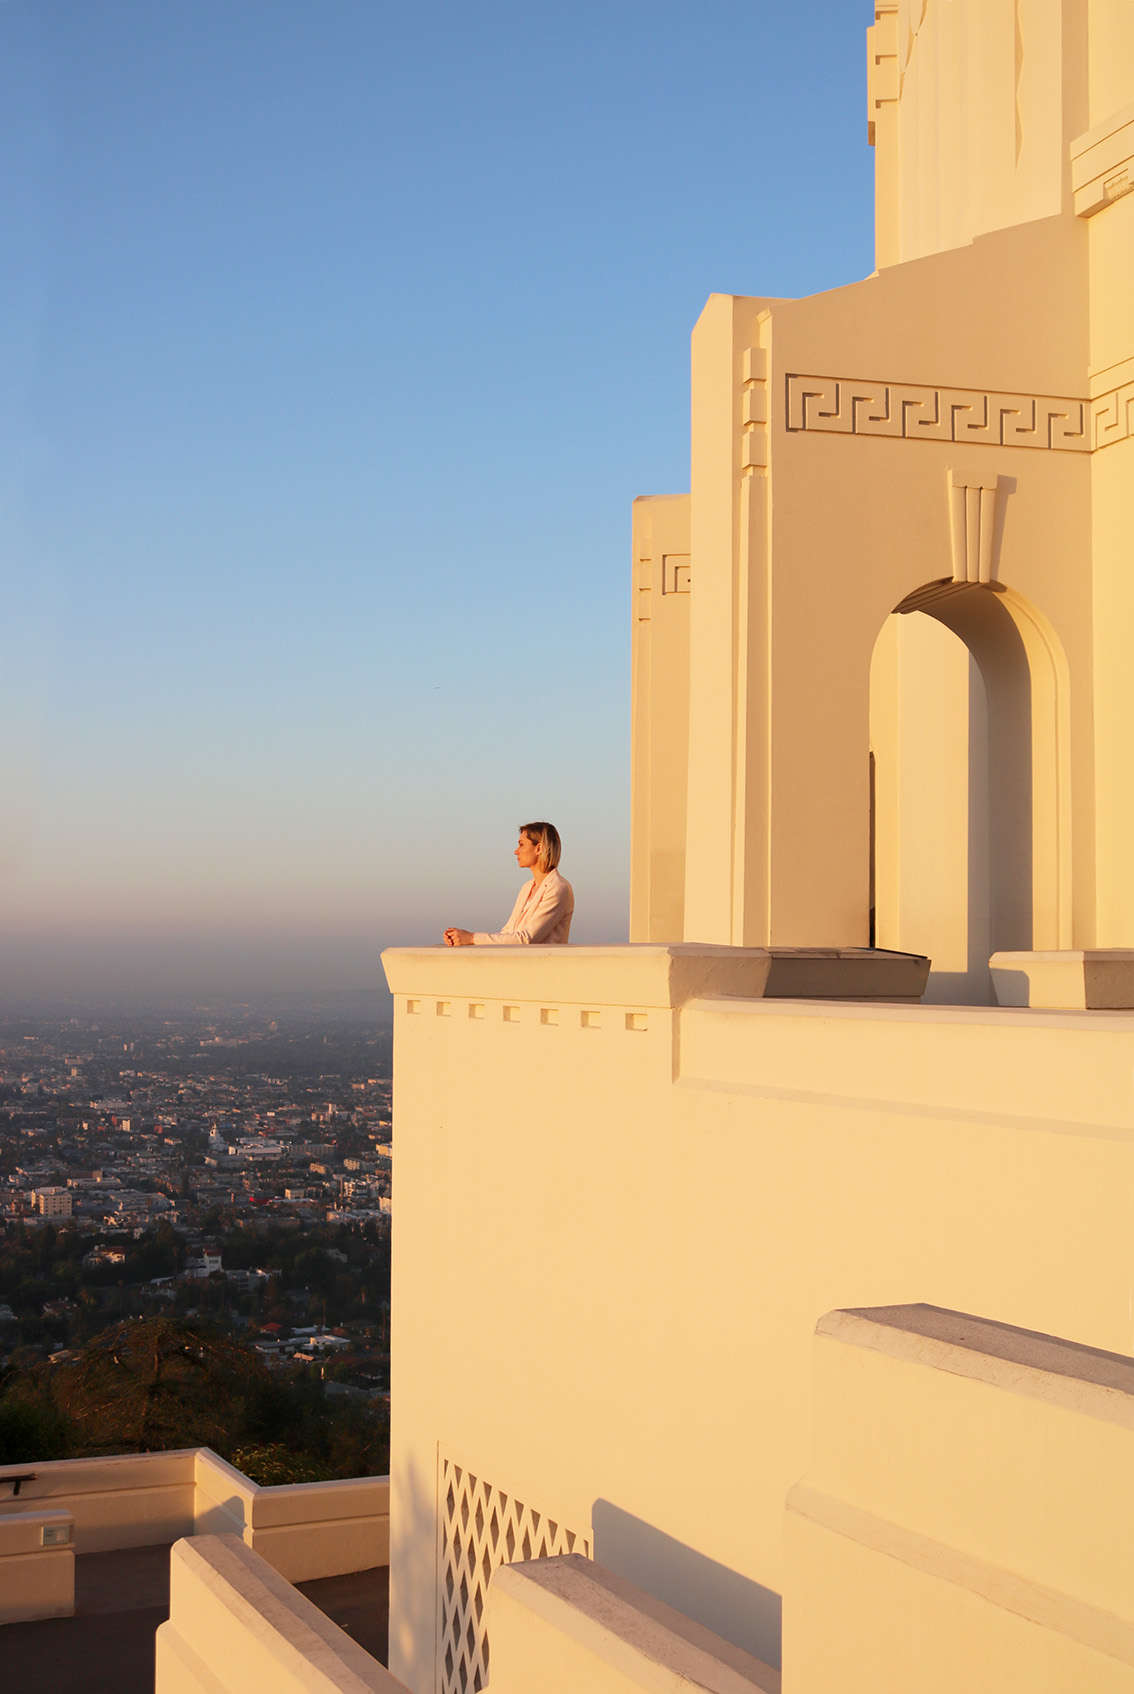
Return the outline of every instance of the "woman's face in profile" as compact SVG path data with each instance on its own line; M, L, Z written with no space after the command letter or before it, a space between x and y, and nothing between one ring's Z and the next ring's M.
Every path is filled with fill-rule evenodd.
M526 835L521 832L518 839L517 848L513 851L519 867L526 869L533 869L538 864L538 848Z

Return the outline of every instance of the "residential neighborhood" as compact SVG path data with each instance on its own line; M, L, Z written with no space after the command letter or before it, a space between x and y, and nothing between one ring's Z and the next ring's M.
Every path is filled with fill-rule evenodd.
M248 1341L271 1368L305 1370L323 1379L328 1393L388 1397L389 1243L393 1159L388 1025L310 1007L285 1011L237 1006L170 1015L9 1018L0 1026L0 1368L18 1369L46 1359L62 1361L107 1323L123 1317L196 1317Z

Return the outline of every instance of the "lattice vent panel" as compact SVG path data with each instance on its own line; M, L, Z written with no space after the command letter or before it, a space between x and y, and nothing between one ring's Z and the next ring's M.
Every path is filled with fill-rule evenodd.
M476 1694L488 1683L489 1655L485 1616L489 1581L493 1571L502 1564L578 1552L590 1558L590 1538L540 1509L534 1508L483 1479L461 1461L443 1451L439 1454L439 1586L437 1694Z

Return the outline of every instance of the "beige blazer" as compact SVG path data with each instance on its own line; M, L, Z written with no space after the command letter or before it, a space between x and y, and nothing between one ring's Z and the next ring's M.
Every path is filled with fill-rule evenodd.
M574 907L572 886L555 870L548 872L537 887L533 879L522 888L510 917L500 933L474 933L474 945L550 945L567 944Z

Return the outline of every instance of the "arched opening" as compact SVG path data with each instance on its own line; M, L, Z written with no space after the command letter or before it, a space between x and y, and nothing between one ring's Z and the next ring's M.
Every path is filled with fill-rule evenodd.
M932 584L907 597L886 621L875 645L871 668L872 848L873 932L876 946L925 952L934 960L926 999L947 1003L988 1003L993 997L987 963L992 952L1069 947L1063 788L1065 690L1057 642L1032 607L1000 587L946 582Z

